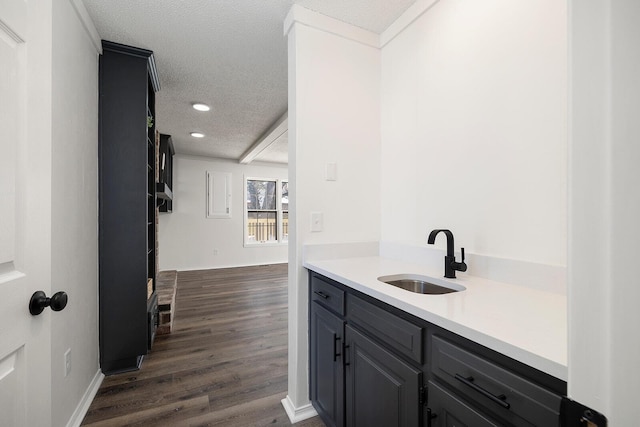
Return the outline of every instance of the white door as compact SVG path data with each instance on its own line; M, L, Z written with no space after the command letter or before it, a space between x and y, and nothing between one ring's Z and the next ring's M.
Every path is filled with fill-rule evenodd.
M38 192L46 191L46 186L39 185L39 172L34 174L32 168L41 164L43 158L33 158L38 149L30 135L32 126L38 121L31 107L35 101L28 91L29 74L28 63L28 3L23 0L1 0L0 5L0 415L0 426L50 426L51 361L50 309L38 316L32 316L28 309L29 300L34 290L44 290L50 297L50 248L50 231L50 208L39 212L36 203ZM47 158L47 150L41 150ZM36 243L40 237L44 242Z

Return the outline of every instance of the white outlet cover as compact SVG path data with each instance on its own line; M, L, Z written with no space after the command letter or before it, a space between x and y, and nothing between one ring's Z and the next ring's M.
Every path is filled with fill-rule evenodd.
M67 377L71 370L71 349L68 349L64 354L64 376Z
M326 180L329 181L336 181L337 179L337 164L335 163L327 163L325 172L326 174Z
M311 231L314 232L319 232L323 231L323 213L321 212L312 212L311 215Z

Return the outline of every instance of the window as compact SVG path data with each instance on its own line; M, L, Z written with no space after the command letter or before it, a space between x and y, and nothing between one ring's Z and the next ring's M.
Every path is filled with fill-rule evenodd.
M246 178L245 183L246 204L245 227L245 245L288 242L288 182L276 179Z
M282 181L281 184L281 199L280 197L281 202L282 220L282 241L288 242L288 219L289 208L288 181Z

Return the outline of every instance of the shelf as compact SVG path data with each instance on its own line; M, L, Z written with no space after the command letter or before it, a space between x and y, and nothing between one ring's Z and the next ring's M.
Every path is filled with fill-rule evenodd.
M167 183L156 183L156 195L158 199L171 200L172 200L172 191L170 187L169 187Z

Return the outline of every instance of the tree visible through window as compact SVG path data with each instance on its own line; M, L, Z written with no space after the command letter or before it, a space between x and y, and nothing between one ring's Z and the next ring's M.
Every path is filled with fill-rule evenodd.
M287 240L288 234L288 183L275 179L257 179L247 178L246 183L246 243L273 243Z

